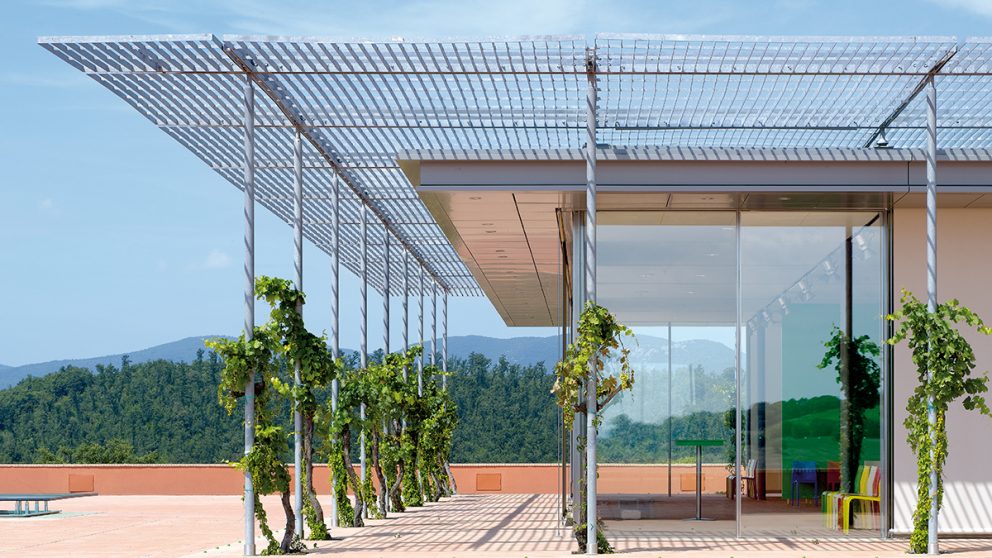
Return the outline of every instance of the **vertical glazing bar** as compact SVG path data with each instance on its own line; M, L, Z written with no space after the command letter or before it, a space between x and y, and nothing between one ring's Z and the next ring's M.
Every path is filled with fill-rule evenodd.
M336 359L340 357L339 320L339 282L340 260L339 253L340 245L339 234L340 230L339 191L339 179L336 173L332 175L331 206L331 218L332 238L331 261L331 341L332 358ZM336 493L337 481L332 468L331 477L331 528L338 528L338 511ZM332 411L337 411L340 382L336 377L331 384L331 401Z
M363 371L368 365L368 257L367 217L368 208L363 204L361 210L361 252L360 267L361 275L360 308L360 367ZM365 429L366 409L363 402L360 406L360 419L361 423L359 456L360 460L360 474L363 484L366 479L366 436Z
M442 307L442 338L441 365L443 374L442 377L442 388L447 389L448 354L447 352L448 328L448 292L446 288L443 292Z
M294 139L294 264L296 275L296 290L303 292L303 182L302 159L302 141L301 134L297 130ZM296 535L302 539L303 535L303 517L302 470L302 416L297 406L293 412L294 420L294 472L295 520L294 531ZM301 386L300 361L294 362L294 381L296 386ZM302 301L297 306L297 311L302 314Z
M884 342L881 353L882 367L880 428L881 464L880 536L884 539L890 538L892 500L892 428L892 346ZM880 315L887 316L894 311L892 301L893 289L891 272L892 268L891 250L892 226L891 213L888 209L880 213L882 239L880 246L883 257L880 264L882 268L880 290L881 294ZM882 339L890 339L892 335L892 321L883 320L880 333Z
M584 287L584 271L585 251L584 218L579 218L579 212L572 212L572 250L573 262L571 271L572 275L572 299L570 320L571 342L575 343L580 314L585 296ZM583 415L576 410L572 414L573 421L570 440L571 464L571 492L572 518L576 526L580 525L583 520L581 481L584 475L584 456L581 450L581 441L584 437L583 431L584 427ZM580 384L574 409L585 400Z
M734 434L735 446L735 470L736 492L734 500L735 510L736 538L742 538L742 498L740 489L743 485L741 465L742 445L741 387L742 383L741 354L743 349L741 345L742 329L742 277L741 246L742 242L741 211L739 206L736 211L735 232L735 255L736 283L735 336L735 430Z
M383 362L385 362L385 356L390 353L390 232L384 227L384 270L383 303Z
M587 53L587 109L586 113L587 127L585 156L586 166L586 268L586 300L596 302L596 114L597 95L595 49L589 49ZM594 355L590 363L586 389L587 453L587 537L586 554L597 555L597 462L596 453L597 435L595 421L598 409L597 392L597 381L598 371Z
M424 303L425 281L425 270L421 267L420 273L419 292L419 321L418 325L419 335L419 342L422 349L426 349L424 335ZM425 355L423 350L418 360L418 377L417 375L418 396L423 396L423 377L424 361Z
M673 450L672 446L673 442L672 411L672 329L671 322L667 323L667 347L668 391L667 395L668 423L667 431L668 443L668 467L667 473L668 497L672 497L672 472Z
M254 212L255 194L254 107L255 103L253 83L250 76L246 76L244 93L245 111L244 117L245 133L244 190L244 217L245 221L244 242L245 249L244 272L245 279L244 302L244 326L245 338L250 341L253 337L254 319ZM250 556L255 554L254 526L255 500L253 485L250 473L245 471L244 487L244 555ZM254 447L255 414L255 374L253 370L245 387L244 454L248 455Z
M926 169L927 186L926 193L926 249L927 283L927 307L929 312L935 312L937 304L937 249L936 245L937 199L936 195L937 183L936 165L937 147L937 106L935 81L932 76L926 85L927 99L927 136ZM931 467L929 483L930 511L928 526L928 554L935 555L939 554L938 541L938 476L935 468ZM930 432L930 462L934 463L937 440L936 431L937 416L933 397L928 398L927 413ZM928 382L933 380L928 373Z

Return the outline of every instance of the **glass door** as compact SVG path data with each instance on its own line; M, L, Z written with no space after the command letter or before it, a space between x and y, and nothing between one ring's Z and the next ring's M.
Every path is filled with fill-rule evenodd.
M874 212L779 212L743 212L741 219L741 299L743 324L742 357L747 362L741 385L743 491L741 523L743 536L801 536L812 537L861 536L878 537L880 526L881 452L881 351L883 344L883 253L880 215ZM838 492L857 494L849 516L844 516Z
M731 211L642 211L634 212L600 212L597 245L597 299L634 330L637 340L630 357L637 374L633 391L615 399L605 411L598 444L599 468L599 512L614 530L734 535L736 525L728 478L733 464L733 411L735 403L736 257L736 214Z

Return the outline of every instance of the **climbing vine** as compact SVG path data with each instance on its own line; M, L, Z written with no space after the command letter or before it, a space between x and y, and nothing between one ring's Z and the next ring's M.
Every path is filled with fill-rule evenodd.
M329 459L337 477L345 480L338 487L339 519L343 525L358 526L363 524L363 516L385 517L389 511L401 511L410 506L421 506L425 500L434 501L451 493L447 462L457 415L453 401L436 380L442 372L431 365L424 368L423 395L419 395L414 364L423 350L418 346L404 352L385 355L382 362L371 363L364 369L350 370L342 376L337 408L332 411L326 408L320 416L328 422L327 430L332 441ZM354 438L365 432L366 452L370 473L363 481L355 472L350 458ZM348 487L356 496L354 508L347 497ZM358 411L365 405L364 421Z
M304 424L310 424L310 437L304 432L304 462L307 466L303 477L310 495L307 507L312 536L328 538L328 534L312 488L312 423L317 404L311 387L326 385L334 376L339 365L327 352L325 339L308 332L303 324L301 310L305 296L286 280L262 276L256 279L255 288L256 297L269 303L271 310L268 323L254 328L251 340L243 334L236 339L212 339L205 343L224 360L218 391L219 401L230 415L235 408L251 378L254 382L255 441L249 453L232 465L251 475L254 490L256 516L268 544L262 554L278 554L303 551L302 541L294 537L295 517L290 501L290 475L282 459L288 448L288 434L273 421L274 394L289 398L304 417ZM281 492L281 501L286 517L286 525L282 541L277 544L258 496ZM291 379L279 377L295 367L299 367L302 386L296 386Z
M571 412L564 412L566 427L571 428L573 412L587 413L585 402L578 401L579 389L588 380L590 364L594 363L597 373L597 405L595 421L599 424L599 413L611 400L622 392L633 388L634 372L629 363L629 350L624 343L624 337L633 337L632 330L618 321L607 309L592 302L587 302L580 316L575 341L568 345L564 358L555 366L556 380L552 390L560 407ZM618 373L606 371L605 362L616 356L619 367Z
M292 400L294 411L299 411L302 419L302 478L304 507L303 511L310 533L310 540L326 540L330 538L319 501L313 486L313 441L315 416L318 406L313 389L326 387L334 378L341 365L340 361L336 361L327 349L326 337L315 335L306 329L302 314L305 295L288 280L263 276L256 279L256 295L271 306L270 322L279 353L293 369L299 369L300 385L281 381L276 377L272 379L273 387L282 395Z
M235 339L214 339L206 342L207 346L217 352L224 360L218 392L219 401L230 415L237 406L238 399L244 397L244 391L250 377L254 379L255 440L251 450L232 465L251 476L254 491L255 511L262 532L268 543L262 554L280 554L298 550L298 542L293 540L295 520L289 501L289 475L280 456L287 450L286 435L282 428L273 424L272 397L266 379L278 374L278 367L273 358L276 344L270 326L254 327L253 338L248 340L244 334ZM286 514L286 529L282 542L277 542L267 520L267 516L259 496L280 492Z
M593 423L597 429L601 421L601 411L619 394L633 387L635 373L629 362L630 349L623 343L626 337L634 338L632 330L618 321L605 307L587 301L580 315L575 341L567 346L564 357L555 367L556 380L552 389L558 405L562 408L566 428L572 429L574 413L588 413L588 407L580 398L580 391L589 379L591 365L596 372L596 393ZM597 518L588 518L585 504L586 482L584 477L579 480L580 492L580 520L574 529L580 553L584 553L586 548L587 528L586 522L590 520L599 522ZM603 528L596 528L598 553L612 553L613 549L603 533ZM605 363L616 358L616 367L607 370Z
M881 371L876 359L880 354L880 348L868 335L851 338L838 327L834 327L831 336L824 344L827 350L818 368L826 370L833 362L837 373L836 382L841 385L843 397L841 401L841 461L843 465L841 472L841 484L844 491L851 492L853 480L860 464L861 454L865 434L866 412L879 404L879 392L881 377Z
M937 472L937 510L941 505L943 490L942 472L948 453L946 429L946 413L951 403L963 397L962 404L965 409L992 416L984 395L988 390L988 376L972 377L975 366L975 356L971 346L958 329L958 324L969 326L986 335L992 334L992 328L985 326L979 316L953 299L941 304L932 312L910 292L903 290L900 310L885 318L898 324L894 336L887 342L894 345L905 340L912 354L912 359L917 368L918 383L907 404L908 415L904 423L908 431L908 442L917 456L918 480L918 502L913 516L914 529L910 539L910 552L926 554L931 503L929 491L929 478L932 471ZM928 410L932 403L937 419L932 427L928 419Z

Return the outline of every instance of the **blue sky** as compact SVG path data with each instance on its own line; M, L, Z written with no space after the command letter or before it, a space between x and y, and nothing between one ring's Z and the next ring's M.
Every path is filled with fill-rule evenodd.
M619 2L507 0L498 1L322 2L231 0L196 2L98 0L51 0L34 2L5 1L0 31L5 60L0 72L0 287L4 300L0 323L0 363L7 365L129 351L191 335L236 333L241 324L241 194L113 95L36 45L37 36L187 33L226 33L311 35L338 38L463 37L612 32L790 35L988 35L992 20L992 0L905 0L901 1L793 0L738 2L716 0ZM258 211L256 272L292 276L291 230L265 211ZM452 299L449 321L451 334L478 334L505 337L554 331L506 328L487 300ZM306 251L307 320L313 330L329 327L328 260L310 245ZM357 347L357 297L344 296L342 345ZM378 345L381 301L371 297L371 346ZM358 293L357 281L346 273L341 293Z

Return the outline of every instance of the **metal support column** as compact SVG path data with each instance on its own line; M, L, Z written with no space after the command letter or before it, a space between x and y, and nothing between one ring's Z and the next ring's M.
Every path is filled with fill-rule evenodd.
M409 254L404 252L403 281L403 303L402 301L403 313L402 323L403 325L403 352L409 350L409 260ZM405 364L403 372L404 380L407 380L409 372Z
M337 174L332 174L331 207L332 247L331 252L331 345L332 357L336 360L340 355L339 322L339 282L340 260L339 254L340 244L339 182ZM331 528L338 528L337 485L338 480L334 475L332 467L331 478ZM332 412L337 410L340 385L339 378L334 378L331 384L331 402Z
M418 377L417 375L418 396L423 396L423 378L424 360L425 356L423 350L425 349L424 330L424 308L425 270L421 267L420 277L419 300L419 321L418 325L419 335L419 342L422 349L421 355L418 359Z
M253 83L250 77L246 77L244 96L245 154L244 169L244 217L245 221L244 242L245 249L244 272L245 279L244 292L244 326L245 338L250 341L253 337L254 319L254 214L255 192L254 108L255 104ZM255 518L255 498L251 474L246 471L244 482L244 555L250 556L255 554L254 526ZM253 370L245 387L244 454L248 455L254 447L255 414L254 404L255 400L255 374Z
M383 362L385 362L385 358L390 352L390 233L385 227L383 239L384 243L384 274L383 297Z
M926 200L926 250L927 284L927 307L929 312L935 312L937 304L937 252L936 242L937 200L936 196L937 180L936 171L937 143L937 106L935 81L932 75L926 84L927 103ZM938 474L932 466L929 481L930 513L928 527L928 554L935 555L939 554L938 541ZM937 442L936 429L936 409L932 395L928 400L927 411L928 423L930 431L930 462L934 463ZM932 380L928 372L927 382Z
M448 292L446 288L443 292L442 307L442 372L444 373L442 376L442 388L447 390L448 352L447 354L448 323L447 319L448 313Z
M303 292L303 182L302 159L302 138L298 131L294 137L294 262L296 276L296 290ZM294 476L295 516L294 534L303 539L303 505L302 482L302 416L298 407L294 411ZM295 361L294 366L294 381L296 386L301 386L300 367L300 361ZM297 306L297 310L302 316L302 301Z
M586 62L587 72L587 115L585 159L586 163L586 216L585 233L586 237L585 284L587 301L596 302L596 116L597 94L595 49L588 49ZM587 453L587 537L586 554L597 555L597 484L596 429L595 420L598 412L597 389L598 368L594 356L590 363L586 389Z
M361 214L361 257L360 261L361 279L360 304L360 367L363 371L368 365L368 306L367 302L368 296L368 263L367 206L362 205ZM360 405L360 417L361 423L359 456L360 460L360 475L363 485L367 477L366 462L366 436L365 429L366 409L364 403Z
M432 367L436 367L437 339L437 283L432 280L431 285L431 346L430 363Z

